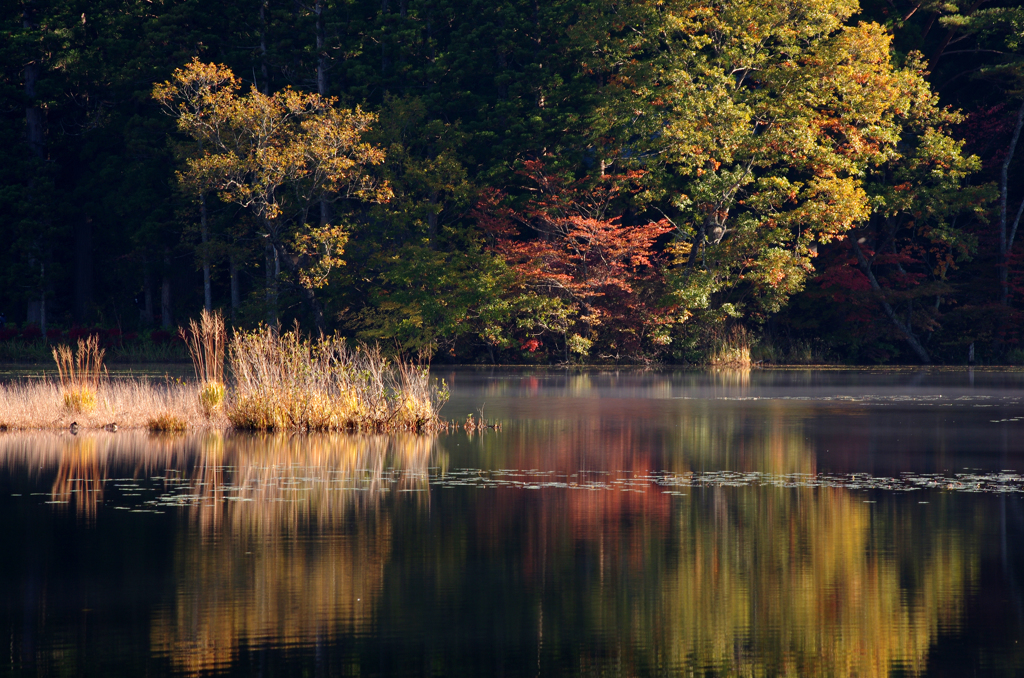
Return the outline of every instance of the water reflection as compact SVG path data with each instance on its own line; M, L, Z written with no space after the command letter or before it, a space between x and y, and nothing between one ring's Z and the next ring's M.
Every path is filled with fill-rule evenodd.
M84 625L118 638L131 673L196 675L211 672L251 673L254 652L283 674L317 667L338 673L481 674L662 674L850 676L924 675L943 639L964 635L972 598L985 587L984 562L1000 562L998 534L1021 501L935 489L901 493L833 487L788 487L734 482L726 474L711 482L667 486L658 479L722 470L774 476L818 475L822 451L812 425L822 406L796 401L672 401L664 409L589 396L595 384L581 379L566 385L591 401L586 419L565 416L556 408L484 436L259 436L211 434L177 437L130 434L0 436L0 500L34 529L15 535L10 521L1 539L23 546L0 568L11 589L29 593L3 599L0 621L11 640L10 665L28 673L82 673L94 646ZM67 580L95 581L115 561L125 578L145 576L150 598L127 600L124 585L96 597L93 586L61 587ZM142 637L114 633L124 608L141 609ZM850 432L862 426L863 412L838 409ZM132 538L162 551L141 563ZM741 374L720 376L732 390L746 388ZM60 550L49 543L56 533L77 535Z

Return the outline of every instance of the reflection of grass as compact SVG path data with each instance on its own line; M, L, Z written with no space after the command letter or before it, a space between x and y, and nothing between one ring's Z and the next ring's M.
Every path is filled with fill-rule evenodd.
M392 530L389 517L377 508L398 489L425 489L435 438L409 433L386 435L327 434L307 436L209 433L174 437L129 433L70 436L47 433L17 434L0 437L0 468L14 473L19 467L54 474L51 500L63 502L85 522L93 522L114 477L124 477L126 467L141 481L156 475L168 478L166 489L179 488L194 501L181 509L200 529L183 535L175 545L176 594L172 605L158 605L151 620L150 637L154 654L168 658L178 672L194 675L230 665L241 647L270 641L283 646L301 643L319 633L332 636L366 630L372 622L392 548ZM320 549L296 548L296 535L318 533ZM396 495L406 501L428 501L427 492ZM402 472L399 483L388 480L397 470Z

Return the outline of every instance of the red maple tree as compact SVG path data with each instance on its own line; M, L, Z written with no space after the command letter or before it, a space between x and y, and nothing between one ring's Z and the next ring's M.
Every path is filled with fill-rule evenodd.
M605 352L604 357L639 356L647 349L665 341L657 330L668 325L672 309L659 303L663 279L659 269L656 241L674 228L665 220L634 224L626 222L622 215L610 216L622 203L628 192L637 190L641 172L602 177L598 180L573 180L547 171L542 161L526 162L520 175L526 179L527 201L514 208L506 193L494 189L485 193L474 211L479 223L492 240L491 248L513 268L523 285L545 295L559 298L574 311L574 332ZM532 351L538 348L536 336L523 341Z

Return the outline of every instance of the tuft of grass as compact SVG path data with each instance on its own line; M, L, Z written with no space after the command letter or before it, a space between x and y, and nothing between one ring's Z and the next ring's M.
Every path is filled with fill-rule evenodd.
M376 347L361 346L354 350L340 337L322 337L316 341L303 337L297 329L283 334L265 328L255 332L235 335L229 346L229 361L236 388L225 413L234 427L249 430L305 430L310 431L399 429L422 430L435 426L439 423L438 411L448 397L447 387L430 379L426 368L402 361L392 362Z
M738 326L732 330L727 337L716 339L713 343L708 356L709 364L716 367L749 367L751 363L750 335L744 327Z
M164 412L148 420L145 427L152 432L181 432L186 431L189 427L186 420L169 412Z
M269 329L234 336L226 351L222 319L211 316L192 327L192 347L199 384L167 379L164 383L137 379L109 379L102 371L103 352L92 337L79 345L77 353L64 346L53 351L60 375L59 383L45 381L0 383L0 421L13 428L66 428L73 420L81 429L141 428L164 431L226 427L263 431L427 431L445 428L438 412L450 395L444 383L431 379L425 366L386 357L378 347L350 348L341 337L307 338L296 331L280 334ZM230 389L225 384L223 353L227 352L233 380Z
M212 416L221 409L225 399L226 393L226 389L223 383L219 382L207 382L202 385L199 394L199 401L202 408L207 417Z
M201 314L199 323L191 319L188 331L183 328L179 329L179 334L186 344L190 356L200 385L199 400L206 415L211 416L220 409L225 399L224 372L226 337L225 323L222 314L218 311L211 313L204 309Z
M105 351L99 347L99 340L97 336L92 335L78 340L77 348L74 352L66 345L57 346L51 351L57 367L65 409L73 414L87 414L95 408L97 401L97 392L99 388Z
M80 414L86 414L91 412L95 409L97 402L97 395L95 391L83 388L79 390L67 390L63 391L63 401L64 407L69 413Z

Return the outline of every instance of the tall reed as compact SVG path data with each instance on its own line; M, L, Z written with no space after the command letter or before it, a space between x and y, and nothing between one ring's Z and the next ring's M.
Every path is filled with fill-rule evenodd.
M199 323L191 319L189 330L179 328L179 334L187 346L200 387L199 399L204 411L209 416L220 408L224 400L226 391L224 381L225 350L227 338L223 316L219 311L211 313L204 309L201 314Z
M105 350L99 347L99 341L96 335L78 339L77 348L74 352L66 345L61 345L51 349L57 367L62 395L65 409L71 413L89 413L95 408L102 373Z
M439 424L438 411L449 397L446 387L431 380L426 369L406 362L389 360L377 347L362 346L353 350L339 337L322 337L315 341L303 337L298 330L281 334L264 327L256 332L235 334L229 346L229 361L234 383L233 396L227 408L227 417L236 428L255 430L335 430L428 429Z

